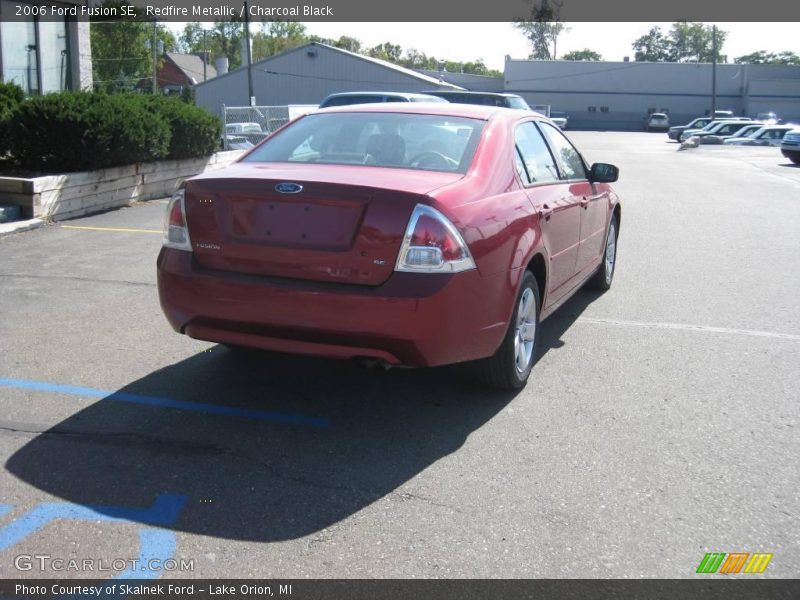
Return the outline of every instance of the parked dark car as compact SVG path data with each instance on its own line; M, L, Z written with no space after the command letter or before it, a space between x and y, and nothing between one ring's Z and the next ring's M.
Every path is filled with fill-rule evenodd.
M680 141L681 134L688 129L702 129L712 121L712 117L700 117L696 118L686 125L669 127L668 136L671 140Z
M612 285L621 212L617 196L609 185L619 177L617 167L599 162L590 168L569 140L549 120L535 112L453 104L382 104L325 109L296 119L229 167L190 178L167 206L164 243L157 262L160 303L174 330L197 339L299 354L341 358L364 358L390 365L430 366L475 361L484 382L512 390L524 386L533 367L540 321L550 315L587 282L604 291Z
M323 108L361 104L392 102L446 102L441 98L427 94L398 92L344 92L332 94L326 97L318 107Z
M425 91L426 94L437 96L453 103L481 105L504 107L525 110L531 110L526 101L520 95L505 93L497 93L466 91L444 90Z
M786 133L782 140L781 149L783 156L790 159L795 165L800 165L800 128L795 129Z

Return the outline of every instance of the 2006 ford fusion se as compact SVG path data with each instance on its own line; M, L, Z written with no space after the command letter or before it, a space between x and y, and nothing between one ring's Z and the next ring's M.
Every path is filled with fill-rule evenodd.
M223 344L326 357L373 359L389 365L428 366L474 361L485 383L504 389L524 387L533 364L539 324L586 282L605 290L612 284L621 216L618 198L608 184L618 179L618 168L601 162L588 167L571 142L546 118L533 112L482 106L435 103L398 105L376 104L326 109L294 120L228 168L192 178L171 198L166 215L164 244L158 258L158 285L162 308L174 329L191 337Z

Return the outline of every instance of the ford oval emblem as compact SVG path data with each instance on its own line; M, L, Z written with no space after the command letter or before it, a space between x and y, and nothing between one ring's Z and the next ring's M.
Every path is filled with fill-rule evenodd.
M284 182L276 185L275 188L276 191L283 194L293 194L301 192L303 190L303 186L299 184L290 182Z

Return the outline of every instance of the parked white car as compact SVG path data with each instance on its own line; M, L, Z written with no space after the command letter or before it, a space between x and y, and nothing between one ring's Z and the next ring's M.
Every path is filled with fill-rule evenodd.
M569 117L566 113L558 111L550 111L550 119L558 128L562 130L566 130L568 125L568 121Z
M785 135L796 127L795 125L780 125L776 126L765 126L746 137L729 139L722 142L727 145L764 146L781 146L782 140Z
M750 119L738 118L730 118L726 119L717 119L710 122L704 127L699 129L686 129L680 134L679 141L683 142L696 135L702 133L707 133L723 124L733 123L737 124L750 121Z

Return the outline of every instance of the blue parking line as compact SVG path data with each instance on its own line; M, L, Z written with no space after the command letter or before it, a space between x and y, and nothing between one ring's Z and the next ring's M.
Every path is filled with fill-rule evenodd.
M0 518L3 518L2 517L13 509L13 505L0 505Z
M326 427L331 424L326 418L234 407L180 400L169 398L136 394L125 392L115 392L93 388L59 384L29 380L6 378L0 378L0 386L38 391L102 398L107 401L125 402L149 406L182 410L234 417L240 417L257 420L276 422L317 427Z
M83 521L100 521L118 523L136 523L154 526L166 527L174 524L187 501L187 496L168 493L163 493L158 496L152 506L144 508L134 507L104 506L83 505L59 502L43 503L6 526L0 528L0 552L4 551L56 519L63 519Z

